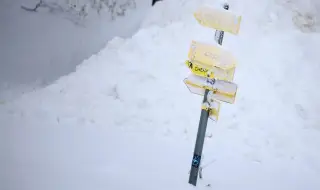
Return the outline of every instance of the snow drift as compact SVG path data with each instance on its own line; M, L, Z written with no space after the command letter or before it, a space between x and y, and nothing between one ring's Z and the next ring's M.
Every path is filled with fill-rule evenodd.
M39 90L25 94L18 99L0 104L1 143L1 168L0 179L1 189L147 189L193 189L187 182L200 111L201 97L190 93L182 81L187 76L189 71L184 64L191 40L195 40L214 43L213 36L215 31L199 26L192 17L192 11L206 3L219 7L221 2L192 0L159 2L150 13L149 19L145 21L142 28L130 39L115 38L102 50L78 66L75 72L61 78L51 85ZM209 183L213 189L258 189L262 190L277 189L317 190L320 186L320 154L318 150L320 143L320 128L318 115L320 108L317 98L320 94L318 74L320 68L318 63L319 57L316 50L320 42L319 33L305 33L299 30L292 21L292 11L283 5L268 1L259 2L248 0L239 2L230 0L230 11L243 15L243 20L239 36L225 35L223 45L239 59L234 81L239 85L235 105L222 104L219 123L209 123L204 150L204 179L199 181L198 189L206 189ZM160 21L161 14L166 16Z
M104 7L98 14L96 9L88 5L85 17L79 15L80 8L69 8L73 7L70 2L75 4L81 7L92 0L83 0L69 1L69 5L66 0L43 0L43 6L38 7L37 12L27 11L20 7L34 8L39 1L35 0L5 0L0 2L0 45L1 49L0 54L1 59L0 66L0 99L12 99L18 97L22 93L31 91L53 83L57 79L74 71L77 65L97 52L105 46L107 42L115 36L129 37L138 30L140 23L150 6L149 0L136 0L136 4L135 8L127 8L124 15L110 14L110 10L116 13L120 5L126 0L117 0L117 6L113 8Z

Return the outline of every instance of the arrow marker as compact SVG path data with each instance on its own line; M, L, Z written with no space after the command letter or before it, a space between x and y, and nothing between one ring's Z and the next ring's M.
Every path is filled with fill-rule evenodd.
M233 104L234 103L237 90L237 85L234 83L222 80L214 79L209 79L201 77L194 75L190 75L184 79L184 82L187 86L191 93L197 94L200 95L204 95L206 89L210 91L208 95L208 99L214 99Z
M200 7L194 14L194 16L199 23L204 26L218 30L229 32L229 33L237 35L239 32L241 20L241 16L238 16L229 11L227 11L223 9L219 9L211 7L206 6L204 7Z

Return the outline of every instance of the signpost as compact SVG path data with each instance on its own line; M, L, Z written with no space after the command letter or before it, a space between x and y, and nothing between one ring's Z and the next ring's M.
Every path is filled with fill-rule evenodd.
M234 77L236 62L236 60L229 51L224 50L220 47L200 42L192 41L186 64L191 71L193 73L185 79L184 82L192 93L203 95L203 99L201 109L201 113L196 140L189 178L189 183L196 186L199 172L201 169L201 160L207 125L208 117L217 122L219 116L220 106L220 101L230 103L234 103L238 86L232 82ZM227 11L229 8L229 4L224 4L224 10L207 7L203 7L197 10L194 14L194 16L199 23L204 26L216 29L215 38L216 42L220 45L222 45L224 31L234 34L238 34L241 20L241 16L237 16Z

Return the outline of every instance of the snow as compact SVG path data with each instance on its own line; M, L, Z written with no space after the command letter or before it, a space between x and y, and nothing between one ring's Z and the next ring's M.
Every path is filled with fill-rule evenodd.
M188 178L200 112L201 97L191 94L182 81L190 72L184 63L191 40L213 43L214 31L199 25L192 16L192 11L206 3L217 6L221 3L203 0L160 1L147 15L147 19L142 24L142 28L130 38L117 37L110 41L105 48L85 61L77 67L76 71L60 78L52 84L40 89L25 94L11 101L5 101L0 104L0 137L3 141L0 146L1 160L0 189L10 190L21 189L27 190L42 189L156 189L194 189L188 182ZM320 189L320 154L318 150L320 145L319 94L319 69L317 47L320 43L320 33L302 31L292 20L294 13L286 6L278 2L262 1L255 5L253 0L238 1L230 0L230 10L243 16L239 36L226 34L222 45L234 54L238 61L234 82L239 85L235 104L222 104L218 123L209 122L204 150L203 171L203 179L199 181L197 189L245 190L252 189L268 190L272 189L315 190ZM168 15L161 20L161 15Z
M105 44L115 36L128 37L138 30L140 23L150 6L149 0L137 0L136 4L136 9L128 9L124 17L118 17L112 21L106 7L99 15L94 9L89 9L88 15L85 19L81 19L73 13L66 12L67 6L63 0L44 0L47 4L52 3L57 3L66 10L64 12L57 8L50 12L48 8L42 7L38 8L38 12L29 12L21 9L21 5L30 8L34 8L38 0L5 0L0 2L0 41L1 47L0 56L2 60L0 64L0 99L11 99L18 96L22 93L30 91L50 84L60 77L74 71L77 65L97 52L105 46ZM73 1L81 5L89 0Z

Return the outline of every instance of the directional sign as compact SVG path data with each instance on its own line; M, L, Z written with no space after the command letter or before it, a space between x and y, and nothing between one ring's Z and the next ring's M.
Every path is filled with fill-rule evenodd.
M209 118L212 119L212 120L217 122L219 117L220 107L220 102L211 99L210 101L202 104L202 109L207 110L205 111L209 111Z
M235 67L237 62L235 57L232 54L232 53L220 47L208 43L198 42L193 40L191 43L188 55L188 58L193 62L199 62L205 66L209 68L214 67L218 67L225 70L231 69Z
M216 29L215 38L216 42L220 45L219 47L208 44L192 41L191 47L188 55L189 59L186 64L193 73L183 80L189 90L193 93L198 94L203 96L202 107L196 140L194 150L189 178L189 184L196 186L199 172L202 179L201 173L202 169L201 165L204 145L208 119L209 118L217 122L220 109L220 101L230 103L234 103L237 90L237 84L232 83L234 75L236 62L235 58L228 52L221 48L225 32L229 32L233 34L238 34L240 26L241 17L225 11L229 9L229 4L225 3L223 6L224 10L216 9L208 7L203 7L197 10L194 15L198 22L204 26Z
M189 60L196 66L202 68L203 70L208 69L214 76L208 78L215 78L223 80L231 81L233 80L236 64L236 60L233 55L229 52L223 49L216 46L210 44L192 41L188 55ZM206 72L202 72L198 73L191 68L193 73L199 76L208 77Z
M194 14L194 16L199 23L204 26L218 30L225 31L236 35L239 32L241 20L241 16L238 16L230 12L223 9L219 9L211 7L206 6L204 7L200 7Z
M187 86L190 91L191 92L200 95L204 95L205 91L206 88L210 91L208 95L208 99L214 99L229 103L234 103L237 90L237 85L234 83L222 80L205 78L194 75L189 75L188 77L184 79L184 82Z

